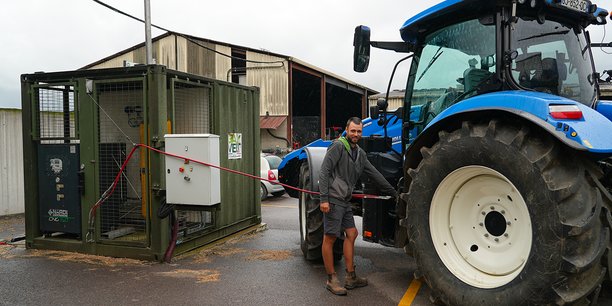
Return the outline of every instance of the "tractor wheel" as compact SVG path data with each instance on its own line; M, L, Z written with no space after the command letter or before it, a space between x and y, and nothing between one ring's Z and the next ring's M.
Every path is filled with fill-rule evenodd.
M300 242L302 252L306 259L312 261L318 261L322 260L322 245L324 232L323 225L323 214L319 207L319 200L314 198L312 194L300 192L299 201ZM299 188L306 190L310 190L310 186L311 179L308 164L306 162L301 165L300 173ZM334 245L334 261L341 260L343 253L343 240L337 239Z
M610 240L609 230L602 221L602 196L588 172L591 166L590 162L567 149L549 136L530 131L525 127L497 121L483 122L463 122L462 127L449 133L440 131L439 141L430 148L421 148L422 160L416 169L409 169L408 174L412 179L408 193L402 197L407 204L407 218L403 223L408 229L409 243L421 273L432 290L433 297L448 305L494 305L587 304L597 299L605 273L602 257Z

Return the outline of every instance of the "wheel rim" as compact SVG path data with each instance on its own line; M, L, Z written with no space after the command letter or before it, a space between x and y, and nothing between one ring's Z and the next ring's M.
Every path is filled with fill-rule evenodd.
M306 208L307 210L306 199L307 195L304 191L300 193L300 198L299 203L300 207L299 211L300 215L300 227L301 231L300 232L302 240L303 241L307 240L306 239Z
M433 243L437 253L450 272L465 283L480 288L497 288L510 282L522 271L528 259L532 244L532 227L527 206L522 196L510 180L495 170L481 166L468 166L456 170L448 175L437 188L432 200L429 217L430 230Z

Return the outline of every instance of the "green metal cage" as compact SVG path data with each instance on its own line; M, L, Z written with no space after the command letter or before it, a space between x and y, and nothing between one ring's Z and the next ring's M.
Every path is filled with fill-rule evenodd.
M168 218L160 218L157 214L165 194L164 156L142 148L137 148L121 176L117 175L129 152L140 142L164 151L164 134L214 134L220 136L220 166L252 174L259 174L259 89L170 70L158 65L136 67L29 74L21 75L25 182L26 246L32 248L62 250L100 255L155 260L161 260L170 240L170 223ZM261 211L257 181L234 174L221 172L221 203L210 207L181 206L176 208L175 220L178 224L177 254L196 248L261 222ZM229 133L242 133L242 159L228 159L228 137ZM117 184L112 194L96 211L95 218L90 218L90 210L116 179Z

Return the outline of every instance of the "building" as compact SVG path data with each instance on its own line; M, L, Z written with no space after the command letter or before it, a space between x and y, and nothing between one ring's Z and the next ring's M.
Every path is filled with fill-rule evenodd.
M367 116L367 97L378 92L290 56L172 32L153 38L153 57L157 64L165 65L169 69L260 88L260 121L262 150L268 151L276 149L300 147L319 138L328 138L333 127L343 127L347 118L352 116L363 117ZM89 69L119 67L145 62L145 49L142 43L97 61L82 68Z
M412 95L411 105L420 105L425 103L429 101L434 101L439 98L441 94L446 90L442 88L443 89L435 89L415 90ZM403 106L405 95L406 94L405 90L393 90L389 93L388 102L388 110L393 111L398 108ZM381 93L369 96L369 106L373 106L376 105L378 100L386 98L386 93Z
M24 213L24 192L23 147L21 110L17 109L6 109L0 108L0 216Z

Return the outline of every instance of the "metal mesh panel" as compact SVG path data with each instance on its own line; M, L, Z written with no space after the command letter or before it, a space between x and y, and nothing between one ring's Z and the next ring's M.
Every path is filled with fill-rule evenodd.
M173 82L174 112L174 134L203 134L210 133L210 124L211 120L210 115L211 111L210 106L210 88L199 84L177 80ZM186 238L195 233L199 233L204 230L211 227L214 223L213 221L214 213L209 211L197 211L177 210L177 217L179 224L179 236Z
M99 107L98 122L99 130L99 181L101 194L111 185L130 151L133 147L133 143L145 143L146 129L144 118L145 114L143 104L144 97L142 81L128 81L124 82L96 84L97 94L97 100ZM112 196L101 206L100 220L101 238L107 240L147 243L147 222L146 175L147 163L144 149L139 149L130 160L117 185Z
M37 122L36 133L43 144L63 143L79 143L76 133L75 100L74 87L70 85L50 85L47 87L40 87L36 88L38 107L35 122Z
M174 129L173 133L180 134L201 134L210 133L210 88L197 84L176 81L174 84Z

